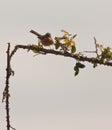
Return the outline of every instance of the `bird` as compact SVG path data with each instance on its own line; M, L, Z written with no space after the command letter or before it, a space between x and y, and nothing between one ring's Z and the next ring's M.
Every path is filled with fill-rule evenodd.
M37 32L36 32L33 30L30 31L30 32L36 35L44 47L45 46L49 46L54 44L54 40L49 32L45 33L47 34L42 35Z

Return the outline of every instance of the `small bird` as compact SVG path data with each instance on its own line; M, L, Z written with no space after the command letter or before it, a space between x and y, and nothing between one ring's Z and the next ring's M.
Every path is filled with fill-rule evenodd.
M30 32L36 35L39 39L42 44L42 45L47 46L53 45L54 44L54 40L51 35L50 33L46 33L45 35L42 35L38 33L33 30L30 31Z

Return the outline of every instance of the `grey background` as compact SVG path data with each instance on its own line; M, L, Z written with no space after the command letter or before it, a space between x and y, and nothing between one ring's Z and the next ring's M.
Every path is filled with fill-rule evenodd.
M15 76L11 77L10 84L10 91L11 95L10 102L11 122L12 126L19 130L46 130L107 130L105 129L112 130L112 91L111 82L112 68L108 67L100 66L95 69L91 68L93 67L89 63L85 63L87 67L83 70L80 73L77 77L74 77L73 69L75 62L73 59L50 55L33 57L33 53L28 53L20 49L13 58L12 62L12 66L15 71ZM92 50L94 49L94 44L93 37L95 36L100 43L106 46L111 46L112 42L112 31L111 27L112 23L112 1L110 0L49 0L12 0L8 1L4 0L0 0L0 94L0 100L2 100L2 92L4 88L5 80L6 54L7 42L11 42L12 49L16 44L37 44L38 42L35 36L34 36L28 32L33 29L41 33L51 32L53 36L58 36L62 35L60 31L62 28L73 34L75 33L79 34L76 40L77 51ZM4 130L6 129L5 114L5 106L1 102L0 109L0 129Z

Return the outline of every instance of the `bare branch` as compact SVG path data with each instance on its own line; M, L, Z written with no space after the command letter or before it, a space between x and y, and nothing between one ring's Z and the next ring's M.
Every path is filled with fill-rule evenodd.
M10 64L10 43L8 43L8 47L6 52L7 54L7 62L6 75L6 85L3 93L3 97L2 101L3 103L5 99L6 107L6 116L7 126L7 130L10 130L10 128L14 129L15 128L11 127L10 122L9 107L9 99L10 95L9 90L9 79L12 74L12 72Z

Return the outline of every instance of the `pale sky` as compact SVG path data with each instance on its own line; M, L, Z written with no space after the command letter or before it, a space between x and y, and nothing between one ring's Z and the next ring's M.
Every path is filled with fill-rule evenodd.
M10 115L11 125L18 130L112 130L112 85L111 87L112 79L111 81L112 68L110 67L99 66L95 69L93 69L91 64L85 62L86 68L80 72L80 74L75 78L73 68L75 64L75 60L68 58L52 55L45 55L47 56L40 55L33 58L33 53L29 52L29 53L23 50L19 50L13 58L12 61L12 68L15 72L15 76L11 77L10 84ZM63 29L73 34L77 32L76 44L77 48L77 52L87 50L94 50L94 44L93 37L95 36L98 42L107 46L111 46L112 38L112 31L111 27L112 23L112 1L110 0L48 0L12 0L8 1L4 0L0 0L0 55L1 59L0 70L0 100L2 100L2 92L4 88L5 84L6 66L6 56L7 42L11 42L12 49L16 44L37 44L38 40L29 32L32 28L38 32L43 33L50 32L54 36L60 36L61 34L60 30ZM1 103L0 108L0 130L6 130L5 108L5 104Z

